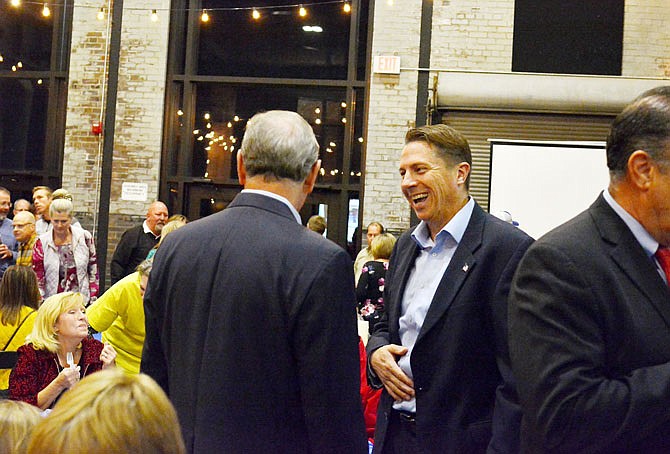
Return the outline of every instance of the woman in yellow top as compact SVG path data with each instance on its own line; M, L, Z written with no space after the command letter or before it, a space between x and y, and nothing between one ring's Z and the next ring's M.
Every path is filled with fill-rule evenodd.
M36 310L39 306L41 301L36 275L31 267L13 265L9 267L0 281L0 348L4 351L15 351L21 346L25 344L26 336L31 333L36 315ZM6 390L11 369L0 369L0 390Z
M142 352L145 335L145 322L143 302L143 298L152 264L152 260L145 260L137 267L137 271L125 277L112 286L87 309L87 315L90 326L95 330L101 332L103 342L111 344L117 353L116 365L128 373L139 373Z

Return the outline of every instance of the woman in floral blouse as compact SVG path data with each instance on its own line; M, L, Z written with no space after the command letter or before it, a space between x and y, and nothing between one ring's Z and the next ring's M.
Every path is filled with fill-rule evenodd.
M99 279L95 247L93 238L90 232L71 224L73 207L72 201L66 198L52 200L49 211L53 228L40 236L36 242L33 253L33 268L38 278L38 283L42 296L46 298L55 294L69 291L80 292L84 297L86 306L97 298L99 290Z
M383 233L373 239L371 245L371 250L374 260L365 263L362 269L361 275L357 285L356 292L358 304L358 312L363 319L369 322L369 332L372 332L374 326L380 319L384 310L384 304L383 293L385 285L385 275L388 268L389 260L391 254L396 240L394 236L388 233Z

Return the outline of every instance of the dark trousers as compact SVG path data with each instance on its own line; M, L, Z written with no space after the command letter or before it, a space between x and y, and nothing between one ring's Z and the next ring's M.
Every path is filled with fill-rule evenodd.
M414 422L403 416L398 411L392 410L389 418L389 422L384 440L384 444L382 454L407 454L420 452L416 436L416 426Z

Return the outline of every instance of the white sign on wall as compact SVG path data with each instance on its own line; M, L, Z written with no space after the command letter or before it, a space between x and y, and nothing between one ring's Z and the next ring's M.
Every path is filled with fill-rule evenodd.
M148 186L146 183L142 183L122 182L122 192L121 199L127 201L137 201L146 202L148 195Z
M390 74L400 74L400 56L385 56L373 56L373 73Z

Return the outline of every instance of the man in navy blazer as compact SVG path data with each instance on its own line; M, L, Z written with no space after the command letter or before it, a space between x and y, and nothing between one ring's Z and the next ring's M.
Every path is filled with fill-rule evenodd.
M644 93L624 110L613 122L607 141L607 164L610 171L610 185L586 211L539 239L528 251L517 271L510 298L510 350L523 411L522 446L525 452L552 453L670 452L670 294L666 273L670 274L670 266L663 272L661 255L670 245L670 87L660 87Z
M413 129L407 133L399 165L402 192L422 223L401 235L394 249L386 279L385 295L386 313L371 335L367 345L369 356L369 382L385 388L379 407L375 437L375 453L437 453L516 452L518 448L519 410L509 363L507 343L507 297L512 277L518 263L533 239L517 228L484 212L469 195L468 187L472 160L468 141L454 128L441 124Z
M359 392L360 382L359 356L352 263L345 250L301 225L299 213L319 174L318 144L310 125L295 112L269 111L250 118L237 159L238 176L245 188L225 210L189 224L168 236L156 255L145 298L146 337L140 370L154 377L165 390L178 412L187 451L199 453L367 453L367 444Z

